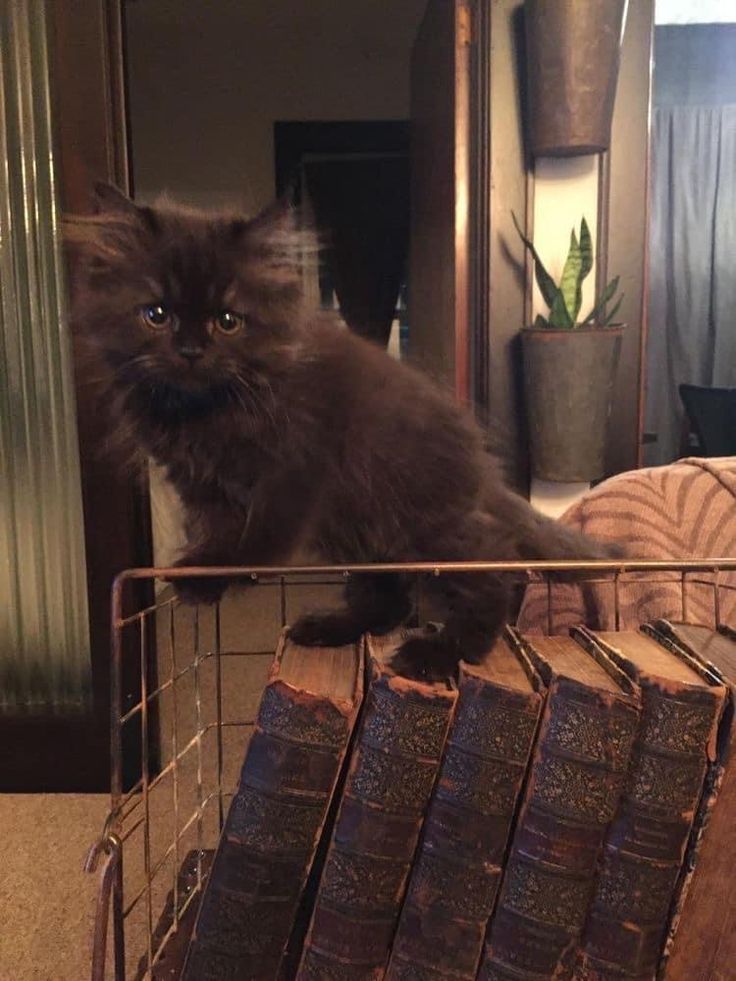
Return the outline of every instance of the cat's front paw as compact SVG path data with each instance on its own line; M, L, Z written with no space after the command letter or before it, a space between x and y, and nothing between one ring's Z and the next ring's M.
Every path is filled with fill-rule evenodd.
M299 618L289 629L289 637L294 643L304 646L315 646L338 647L357 642L364 632L364 628L353 620L348 614L337 612L307 614Z
M442 681L456 676L460 658L456 650L438 633L437 635L425 637L415 637L407 639L396 652L391 661L391 666L396 673L410 679L426 682Z
M190 605L211 605L219 601L231 582L227 577L219 576L184 576L182 577L171 577L170 581L177 597L181 602ZM175 563L175 568L199 567L220 564L204 554L193 553L184 556Z
M175 594L180 601L188 605L211 605L220 601L230 582L224 577L199 577L172 578L171 581Z

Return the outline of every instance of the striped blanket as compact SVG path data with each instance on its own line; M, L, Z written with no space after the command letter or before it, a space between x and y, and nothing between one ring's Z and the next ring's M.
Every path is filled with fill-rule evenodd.
M630 558L662 560L682 560L706 558L736 558L736 457L706 459L688 458L667 466L627 472L611 478L590 491L562 516L561 521L598 539L620 543ZM650 618L663 617L714 626L717 612L720 622L736 625L736 573L719 573L717 603L713 571L683 576L669 572L625 573L620 578L618 588L619 629L634 629ZM584 622L595 629L616 630L616 595L611 576L605 582L577 584L553 583L548 594L548 585L533 581L527 588L518 620L519 627L530 632L561 633L574 623Z

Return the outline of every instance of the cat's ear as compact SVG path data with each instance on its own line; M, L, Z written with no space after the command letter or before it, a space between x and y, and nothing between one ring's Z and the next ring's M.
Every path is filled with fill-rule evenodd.
M250 221L237 221L233 223L233 231L237 240L241 242L247 251L254 251L263 255L276 255L283 259L298 257L299 265L315 260L320 252L322 244L319 235L313 226L307 221L301 209L291 203L290 196L284 195L271 204Z
M131 217L138 217L139 209L126 195L113 185L105 182L95 182L93 200L95 212L99 214L105 213L109 214L124 215Z
M269 205L254 218L249 221L235 221L232 226L236 237L246 235L252 241L283 240L284 237L297 234L300 227L299 216L297 210L292 204L289 197L283 196Z
M109 216L113 218L126 220L135 227L140 227L157 235L160 230L160 225L156 212L150 207L137 205L115 186L107 183L97 182L94 186L94 193L95 213L102 217Z
M293 207L287 198L281 198L261 212L257 217L249 221L234 222L232 227L236 245L243 258L242 274L247 281L249 289L269 298L269 304L276 300L283 303L301 302L305 274L317 269L320 251L317 237L303 224L298 210Z
M94 188L94 213L80 215L66 214L62 216L61 228L64 248L71 261L82 260L87 273L91 271L97 273L119 266L139 249L142 236L148 227L153 227L153 217L149 218L150 209L138 207L118 189L109 184L95 183Z

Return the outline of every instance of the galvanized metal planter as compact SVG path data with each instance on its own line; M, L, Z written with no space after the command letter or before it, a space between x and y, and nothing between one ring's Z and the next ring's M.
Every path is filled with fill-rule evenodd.
M550 329L528 328L522 330L524 381L529 431L532 472L537 479L560 482L592 481L604 477L606 440L614 385L620 354L623 325L603 328Z
M529 106L529 135L531 151L536 156L572 156L604 151L610 146L612 117L619 66L621 41L628 0L525 0L526 53Z

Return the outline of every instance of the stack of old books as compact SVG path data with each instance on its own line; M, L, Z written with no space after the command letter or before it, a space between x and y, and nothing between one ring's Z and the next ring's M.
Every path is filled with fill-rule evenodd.
M728 631L659 621L634 632L597 633L581 627L562 637L523 636L509 627L482 666L462 665L458 678L432 685L407 680L391 671L390 657L401 637L367 638L359 645L330 650L298 648L283 635L197 918L184 969L185 981L236 979L505 979L736 979L736 888L730 863L736 841L736 776L730 763L736 640Z

